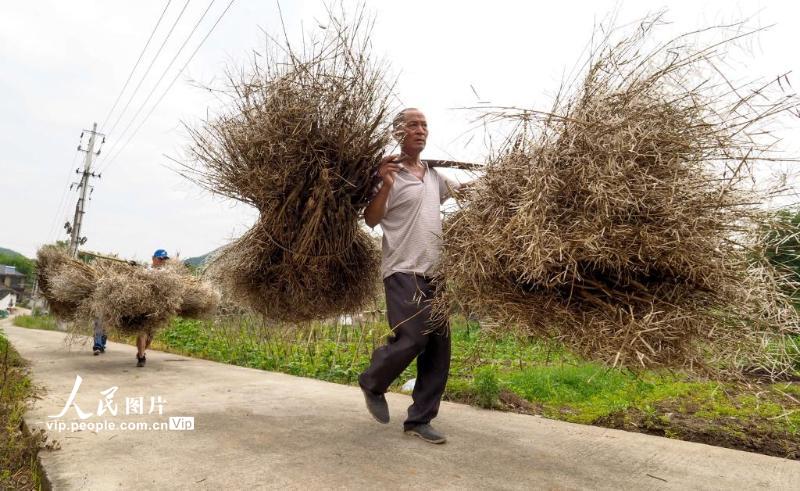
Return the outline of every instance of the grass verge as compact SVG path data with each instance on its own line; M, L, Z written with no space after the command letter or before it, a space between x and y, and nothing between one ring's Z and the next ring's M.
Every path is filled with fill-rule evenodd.
M23 430L23 416L29 402L35 393L26 371L27 366L0 331L0 489L31 490L38 490L42 488L42 481L37 459L37 452L44 439L43 433L39 432L28 434Z
M20 327L37 329L48 330L57 330L56 320L52 317L48 315L20 315L12 318L13 325Z

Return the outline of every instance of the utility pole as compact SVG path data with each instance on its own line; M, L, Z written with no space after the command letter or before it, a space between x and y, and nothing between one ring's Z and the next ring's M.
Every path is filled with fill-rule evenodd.
M94 151L97 136L103 136L101 144L105 142L105 136L96 132L97 126L95 122L91 131L87 130L83 131L89 133L89 138L86 150L79 145L78 150L86 153L83 171L76 169L76 173L81 175L81 179L78 185L79 195L72 224L66 223L65 227L70 235L69 253L72 257L76 257L78 246L84 244L88 238L80 236L83 216L85 212L89 178L94 177L100 178L101 174L94 174L91 170L93 159L100 154L100 149Z

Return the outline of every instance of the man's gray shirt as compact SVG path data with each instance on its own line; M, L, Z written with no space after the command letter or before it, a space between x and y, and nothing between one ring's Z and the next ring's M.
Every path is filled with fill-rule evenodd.
M394 182L387 198L386 211L380 223L383 232L382 249L382 277L385 278L396 272L413 273L430 276L435 272L439 259L442 240L441 204L451 196L451 190L458 190L459 184L424 164L427 168L422 181L404 168L396 173Z

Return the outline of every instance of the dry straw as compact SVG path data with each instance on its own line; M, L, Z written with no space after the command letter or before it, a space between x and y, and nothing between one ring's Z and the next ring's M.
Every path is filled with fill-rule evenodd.
M60 247L50 245L40 248L37 254L37 265L38 287L43 296L47 299L51 312L58 317L65 320L71 320L87 316L87 309L84 303L85 299L91 297L94 291L96 283L96 274L93 268L71 257Z
M179 277L181 281L181 301L176 315L184 318L199 319L207 318L213 315L217 310L220 304L221 296L209 283L198 276L193 275L189 269L182 263L173 261L167 264L166 269L170 273Z
M117 262L103 262L98 265L99 273L97 287L91 301L91 308L93 315L100 319L106 328L129 334L147 333L152 334L156 329L165 325L177 312L181 304L183 287L180 277L167 270L150 270Z
M40 290L50 306L51 312L61 319L79 321L75 327L81 332L87 320L99 319L106 329L115 330L127 334L150 333L163 326L175 315L192 318L206 317L214 313L219 301L219 294L181 265L172 265L160 270L150 270L123 262L98 259L89 264L70 258L63 249L53 246L45 246L38 251L38 270Z
M384 83L384 69L370 58L368 44L371 27L361 12L349 24L332 16L321 39L307 39L299 52L287 42L268 41L267 52L256 55L249 67L228 73L229 109L198 128L188 128L193 140L183 174L210 191L255 206L261 215L253 228L214 257L207 273L218 280L229 297L274 320L298 322L324 318L359 309L372 299L379 266L377 249L358 221L367 201L384 147L389 143L388 128L390 87Z
M628 367L692 367L732 373L761 370L775 377L789 372L797 361L798 316L787 294L795 286L763 260L764 245L757 233L768 215L761 204L770 196L750 186L755 168L771 160L770 139L764 128L784 112L797 108L797 98L783 94L784 78L769 84L736 86L724 78L721 60L725 50L739 35L699 48L690 44L702 34L722 34L724 29L695 33L652 47L652 35L659 18L645 22L635 34L615 44L607 37L595 50L579 83L563 90L550 112L497 108L485 116L489 120L515 124L514 132L489 163L485 177L463 196L459 209L445 223L442 274L449 286L436 310L443 313L449 300L466 311L482 315L494 329L559 340L586 357Z

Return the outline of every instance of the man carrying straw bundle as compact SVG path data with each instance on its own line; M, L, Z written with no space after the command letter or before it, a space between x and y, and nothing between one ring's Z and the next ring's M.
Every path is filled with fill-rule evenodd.
M148 333L139 333L136 341L137 349L137 367L144 367L146 362L146 349L149 348L152 341L152 334ZM157 249L152 256L152 269L159 269L165 266L170 257L165 249Z
M388 406L384 394L390 385L416 357L418 373L404 429L404 433L418 436L429 443L445 443L446 437L431 427L430 422L437 414L448 376L451 345L446 319L432 319L430 305L434 292L431 282L440 255L442 228L440 206L459 184L438 173L420 160L420 153L425 148L428 132L425 116L419 109L409 108L400 112L393 121L394 136L401 146L401 155L391 155L383 158L378 174L381 180L377 186L377 191L364 213L365 221L371 228L380 223L383 231L382 252L382 272L387 304L387 315L392 332L387 344L374 350L370 367L359 376L359 384L364 394L368 411L377 421L384 424L389 422Z

